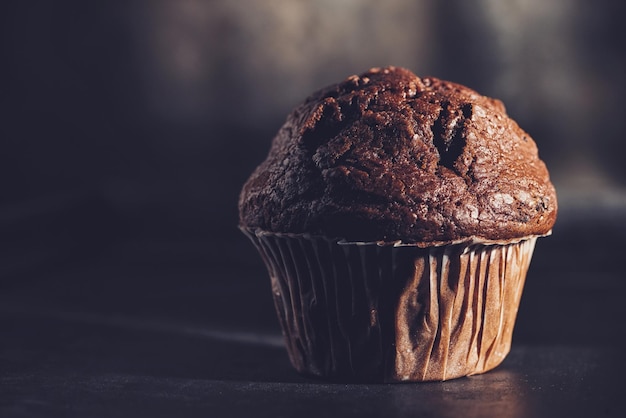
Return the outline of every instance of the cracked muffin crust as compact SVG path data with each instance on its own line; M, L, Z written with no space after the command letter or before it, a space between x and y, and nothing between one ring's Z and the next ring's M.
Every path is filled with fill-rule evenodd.
M318 91L293 110L274 139L268 157L252 174L244 186L239 199L240 226L248 228L280 233L303 233L355 241L400 241L424 246L466 240L502 241L549 233L555 221L557 210L556 195L544 163L540 160L535 141L509 117L500 101L483 96L464 86L430 77L421 78L406 69L388 67L374 69Z

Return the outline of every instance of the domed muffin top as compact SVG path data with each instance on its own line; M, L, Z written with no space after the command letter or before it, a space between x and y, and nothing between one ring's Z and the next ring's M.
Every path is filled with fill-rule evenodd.
M274 139L267 158L252 174L244 186L239 199L240 226L247 228L279 233L304 233L354 241L398 241L426 245L472 239L492 241L503 241L549 233L555 221L557 210L557 199L545 165L539 158L535 141L509 117L500 101L483 96L464 86L430 77L421 78L404 68L389 67L373 69L316 92L292 111Z

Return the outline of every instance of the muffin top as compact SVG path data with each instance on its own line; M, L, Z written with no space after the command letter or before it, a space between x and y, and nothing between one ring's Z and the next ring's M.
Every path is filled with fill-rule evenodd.
M308 234L352 241L401 241L405 243L428 245L468 240L489 241L505 241L549 233L556 219L558 201L545 164L540 160L535 142L507 115L502 102L481 95L465 86L431 77L420 78L404 68L389 67L373 69L316 92L292 111L274 139L267 158L252 174L241 191L239 203L240 227L278 233Z

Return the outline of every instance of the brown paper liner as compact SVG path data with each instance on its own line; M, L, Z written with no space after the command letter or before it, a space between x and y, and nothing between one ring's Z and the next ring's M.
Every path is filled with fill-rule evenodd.
M351 243L304 235L275 234L244 229L261 254L270 275L275 305L291 362L299 372L336 380L382 382L409 381L439 381L485 372L499 365L509 352L514 325L525 279L537 237L504 244L483 244L476 241L425 248L409 245L373 243Z

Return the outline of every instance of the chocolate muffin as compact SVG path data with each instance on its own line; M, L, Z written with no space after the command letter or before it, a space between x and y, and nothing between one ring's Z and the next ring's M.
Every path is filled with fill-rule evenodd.
M431 77L420 78L404 68L376 68L316 92L292 111L274 139L267 159L254 171L241 192L239 204L240 227L256 245L267 266L272 283L274 299L292 363L299 372L340 380L377 381L407 381L442 380L488 371L499 364L509 352L513 327L525 278L537 237L548 235L556 219L557 198L545 164L540 160L535 142L507 115L503 104L463 86Z

